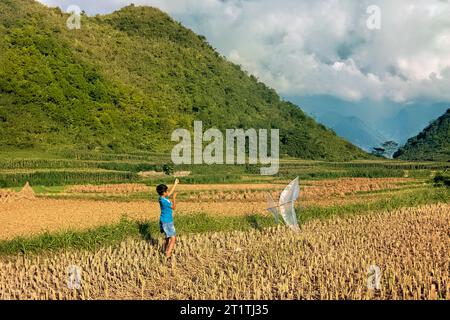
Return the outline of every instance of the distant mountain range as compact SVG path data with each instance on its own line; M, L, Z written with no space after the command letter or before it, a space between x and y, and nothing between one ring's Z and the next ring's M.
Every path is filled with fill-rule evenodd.
M380 132L372 128L359 118L355 116L344 116L331 112L323 114L319 117L316 120L334 130L338 136L342 137L350 141L364 150L370 152L373 147L377 147L387 140Z
M441 115L450 107L450 103L435 103L418 101L413 103L405 104L400 104L389 101L383 101L377 102L366 100L359 102L350 102L327 96L310 96L308 97L287 97L292 101L300 105L302 109L312 116L319 122L334 130L340 136L346 139L365 150L368 151L385 141L390 140L395 141L400 145L405 144L407 140L416 135L433 121Z
M429 160L450 161L450 108L446 112L446 113L433 122L428 126L418 135L408 140L408 141L393 157L406 160Z
M450 103L422 104L419 103L404 107L404 108L397 112L394 116L386 118L378 122L377 126L382 133L389 139L394 140L401 145L405 144L407 140L416 135L442 114L450 107Z

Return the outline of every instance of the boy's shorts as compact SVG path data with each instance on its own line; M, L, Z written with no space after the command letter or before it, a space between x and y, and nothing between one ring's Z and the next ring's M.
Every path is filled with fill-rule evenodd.
M175 229L174 222L172 222L164 223L160 221L160 232L165 234L166 238L170 238L176 236L176 231Z

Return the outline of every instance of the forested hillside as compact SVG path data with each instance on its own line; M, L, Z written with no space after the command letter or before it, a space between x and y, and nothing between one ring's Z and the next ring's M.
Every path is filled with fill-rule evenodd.
M448 109L446 113L434 121L417 136L408 140L407 144L398 151L395 155L396 158L411 160L429 160L450 161L450 109Z
M205 38L190 31L164 13L154 8L130 6L109 15L92 17L82 16L80 30L71 30L66 27L68 15L55 8L50 9L32 0L1 0L0 5L0 148L5 149L80 149L122 152L139 150L161 152L171 149L170 133L177 128L192 128L194 120L202 120L205 126L214 126L220 128L280 128L282 153L301 158L312 159L344 160L368 157L366 153L339 137L306 115L297 106L281 100L277 93L218 54L207 42Z

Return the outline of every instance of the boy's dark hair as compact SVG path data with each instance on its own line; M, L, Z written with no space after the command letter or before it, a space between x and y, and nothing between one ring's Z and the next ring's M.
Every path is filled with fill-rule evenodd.
M167 185L163 184L159 185L158 185L156 189L157 192L161 197L168 189Z

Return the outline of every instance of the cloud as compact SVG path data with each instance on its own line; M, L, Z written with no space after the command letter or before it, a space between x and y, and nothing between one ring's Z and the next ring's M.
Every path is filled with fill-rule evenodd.
M76 4L90 14L110 12L132 2L138 5L149 5L160 8L199 34L204 34L212 45L229 58L284 95L328 95L351 101L367 99L378 101L386 99L401 103L422 99L437 101L450 101L450 10L450 2L445 0L319 0L315 1L299 0L192 0L106 0L102 1L80 0L41 0L41 2L66 8L71 4ZM367 26L367 8L372 5L379 6L381 15L381 30L369 30Z

